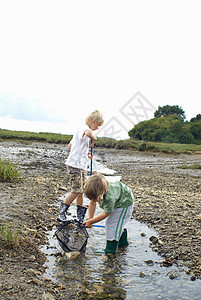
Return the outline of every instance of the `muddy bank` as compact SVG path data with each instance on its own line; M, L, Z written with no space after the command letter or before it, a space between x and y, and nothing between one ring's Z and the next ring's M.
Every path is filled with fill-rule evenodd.
M58 198L69 189L64 162L67 155L67 147L63 145L55 145L39 143L19 143L5 142L0 144L2 158L7 156L21 165L22 178L19 183L0 183L0 199L1 203L0 224L6 223L14 218L14 225L20 228L20 244L18 248L11 249L1 242L0 261L0 295L2 299L59 299L64 287L43 277L45 256L39 251L39 246L46 243L46 231L55 225L58 212ZM201 237L201 205L200 201L201 187L201 175L200 171L183 170L176 168L183 163L201 162L201 155L179 155L175 156L158 154L151 154L129 151L94 149L101 161L117 171L117 175L122 176L122 181L131 187L135 196L135 206L133 214L134 218L150 225L157 229L162 243L154 245L155 250L165 257L173 256L175 260L182 261L188 266L192 279L201 278Z
M38 248L47 242L46 231L54 226L58 209L55 205L59 196L61 196L67 190L67 186L65 172L65 166L60 161L62 157L60 150L52 145L45 144L13 143L0 143L1 151L1 157L4 158L8 157L21 165L21 180L17 183L4 183L0 182L0 199L1 203L0 224L6 224L12 220L15 227L20 230L19 236L19 247L12 249L0 241L0 299L57 299L60 291L61 287L44 278L43 274L45 270L43 266L45 260L45 256ZM50 293L50 297L46 298L48 293Z

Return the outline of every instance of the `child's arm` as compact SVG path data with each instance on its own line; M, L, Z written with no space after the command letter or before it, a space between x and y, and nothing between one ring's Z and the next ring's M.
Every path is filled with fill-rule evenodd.
M109 216L111 214L109 214L104 211L102 213L95 217L89 220L84 222L83 224L84 224L86 228L91 228L93 224L101 221Z
M93 218L94 216L94 215L96 208L96 202L92 201L90 201L89 208L88 209L88 213L89 219Z
M92 134L92 131L88 129L88 130L85 131L84 134L85 135L88 137L93 140L92 145L93 146L94 146L94 142L98 139Z
M72 141L71 139L68 145L68 149L71 150L72 145Z

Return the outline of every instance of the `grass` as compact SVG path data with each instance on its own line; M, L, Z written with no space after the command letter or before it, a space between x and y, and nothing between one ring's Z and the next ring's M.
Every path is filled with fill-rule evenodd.
M7 182L15 182L19 180L20 176L20 168L13 163L9 158L6 160L2 160L0 156L0 181Z
M13 248L19 246L19 236L20 230L15 228L13 221L12 219L9 223L5 224L2 225L1 232L1 238L4 243L9 246Z
M201 170L201 164L197 163L196 164L188 165L184 165L178 166L178 168L183 169L199 170Z
M7 139L18 140L37 141L41 141L50 143L54 143L67 144L72 139L72 135L66 135L53 133L43 132L35 133L37 132L19 131L15 131L3 129L0 129L0 139L3 140Z
M168 143L146 142L133 139L121 140L120 141L110 138L98 138L95 144L96 147L112 148L119 149L131 149L139 151L150 151L170 153L201 153L201 145L193 144L186 144ZM57 134L55 133L42 132L38 133L25 131L13 131L4 129L0 129L0 141L3 141L7 139L29 141L38 141L51 143L62 144L68 144L71 139L72 139L72 135Z
M184 153L189 154L195 152L200 152L201 154L201 145L193 144L187 144L169 143L158 143L150 142L149 144L153 146L159 151L165 152L168 153Z
M119 141L117 141L113 139L102 138L98 138L97 142L95 144L96 147L117 148L115 149L131 149L141 151L151 151L156 152L173 153L177 154L178 153L190 154L191 153L201 153L201 145L191 144L184 144L170 143L166 143L148 142L131 139Z

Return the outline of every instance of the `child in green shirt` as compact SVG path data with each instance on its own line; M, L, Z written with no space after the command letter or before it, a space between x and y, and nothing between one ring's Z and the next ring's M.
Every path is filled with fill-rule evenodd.
M134 198L132 193L130 189L124 184L118 181L109 183L103 175L99 174L94 175L89 177L84 186L84 191L87 197L91 200L89 206L89 219L83 223L86 228L91 228L93 224L107 218L106 225L106 241L107 239L106 247L104 250L105 253L116 253L117 249L117 246L128 246L127 235L127 231L124 227L131 215L133 210ZM99 205L103 210L103 212L95 217L94 216L97 201Z

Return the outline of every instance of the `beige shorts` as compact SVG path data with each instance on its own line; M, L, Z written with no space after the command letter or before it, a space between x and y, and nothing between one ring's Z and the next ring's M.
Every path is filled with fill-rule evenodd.
M78 193L84 193L84 185L86 181L86 179L87 171L75 168L68 166L67 165L67 170L69 177L69 183L71 187L71 192Z

